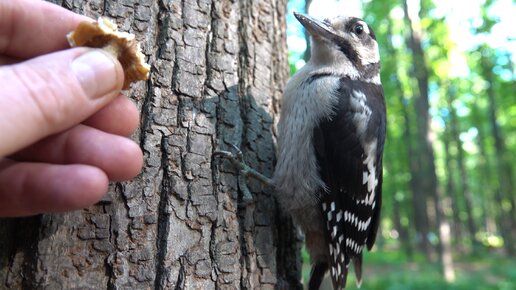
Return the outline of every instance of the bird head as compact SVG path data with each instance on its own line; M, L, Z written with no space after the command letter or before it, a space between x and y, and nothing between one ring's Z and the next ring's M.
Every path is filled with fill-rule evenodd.
M310 34L312 38L312 45L310 63L316 67L330 67L338 73L340 69L346 74L362 79L369 79L379 77L380 60L379 57L379 50L375 35L372 29L366 22L359 18L342 16L321 21L309 16L299 13L294 12L294 15Z

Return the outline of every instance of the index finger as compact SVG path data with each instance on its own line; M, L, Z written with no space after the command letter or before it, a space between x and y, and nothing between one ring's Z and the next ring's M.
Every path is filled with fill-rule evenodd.
M94 21L87 17L76 14L59 6L40 0L18 0L14 1L0 1L0 55L5 55L24 59L33 57L69 47L66 38L66 34L75 29L81 21Z

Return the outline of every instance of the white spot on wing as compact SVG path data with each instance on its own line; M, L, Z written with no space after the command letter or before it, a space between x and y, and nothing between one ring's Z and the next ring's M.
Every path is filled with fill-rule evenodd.
M342 210L340 210L337 214L336 218L337 222L341 222L340 221L342 218Z
M362 145L364 150L363 163L366 167L362 175L362 182L367 188L367 193L373 193L373 195L369 195L365 202L366 204L371 205L374 199L374 192L378 183L378 179L376 175L377 138L367 143L364 140ZM352 121L355 126L359 136L363 136L366 132L367 128L372 112L367 103L366 97L364 93L357 90L353 90L350 101L350 107L353 111Z
M354 113L352 118L353 124L356 126L358 135L363 135L366 131L369 120L372 113L371 109L367 106L366 101L366 97L364 93L360 91L353 90L350 101L350 106Z
M370 142L365 144L364 148L365 156L366 157L363 161L363 163L366 167L366 171L364 171L363 176L363 185L367 184L367 191L368 193L366 197L365 203L372 206L375 196L375 190L378 183L378 179L376 175L376 160L377 150L376 152L377 146L377 140L375 139Z

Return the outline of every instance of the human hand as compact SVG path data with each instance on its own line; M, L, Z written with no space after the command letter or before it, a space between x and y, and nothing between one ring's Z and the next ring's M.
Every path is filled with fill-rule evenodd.
M14 1L0 1L0 216L21 216L49 212L59 212L83 208L97 201L107 192L108 180L126 180L138 174L142 166L142 153L138 145L125 137L135 131L139 121L138 110L128 98L120 94L124 76L120 62L98 49L80 48L68 49L65 35L83 21L90 19L73 13L60 7L38 0L18 0Z

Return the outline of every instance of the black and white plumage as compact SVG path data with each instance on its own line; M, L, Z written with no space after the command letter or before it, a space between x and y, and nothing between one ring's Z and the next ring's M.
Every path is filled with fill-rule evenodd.
M362 251L366 247L370 250L375 241L380 216L382 173L382 157L386 128L385 103L379 73L380 68L378 47L373 30L361 19L350 17L338 17L331 20L320 21L298 13L294 14L312 36L311 58L305 66L293 76L285 88L281 115L278 127L278 161L273 178L278 194L278 202L291 213L304 232L313 267L308 289L318 289L325 273L329 270L335 290L345 288L349 265L353 262L358 286L362 280Z

